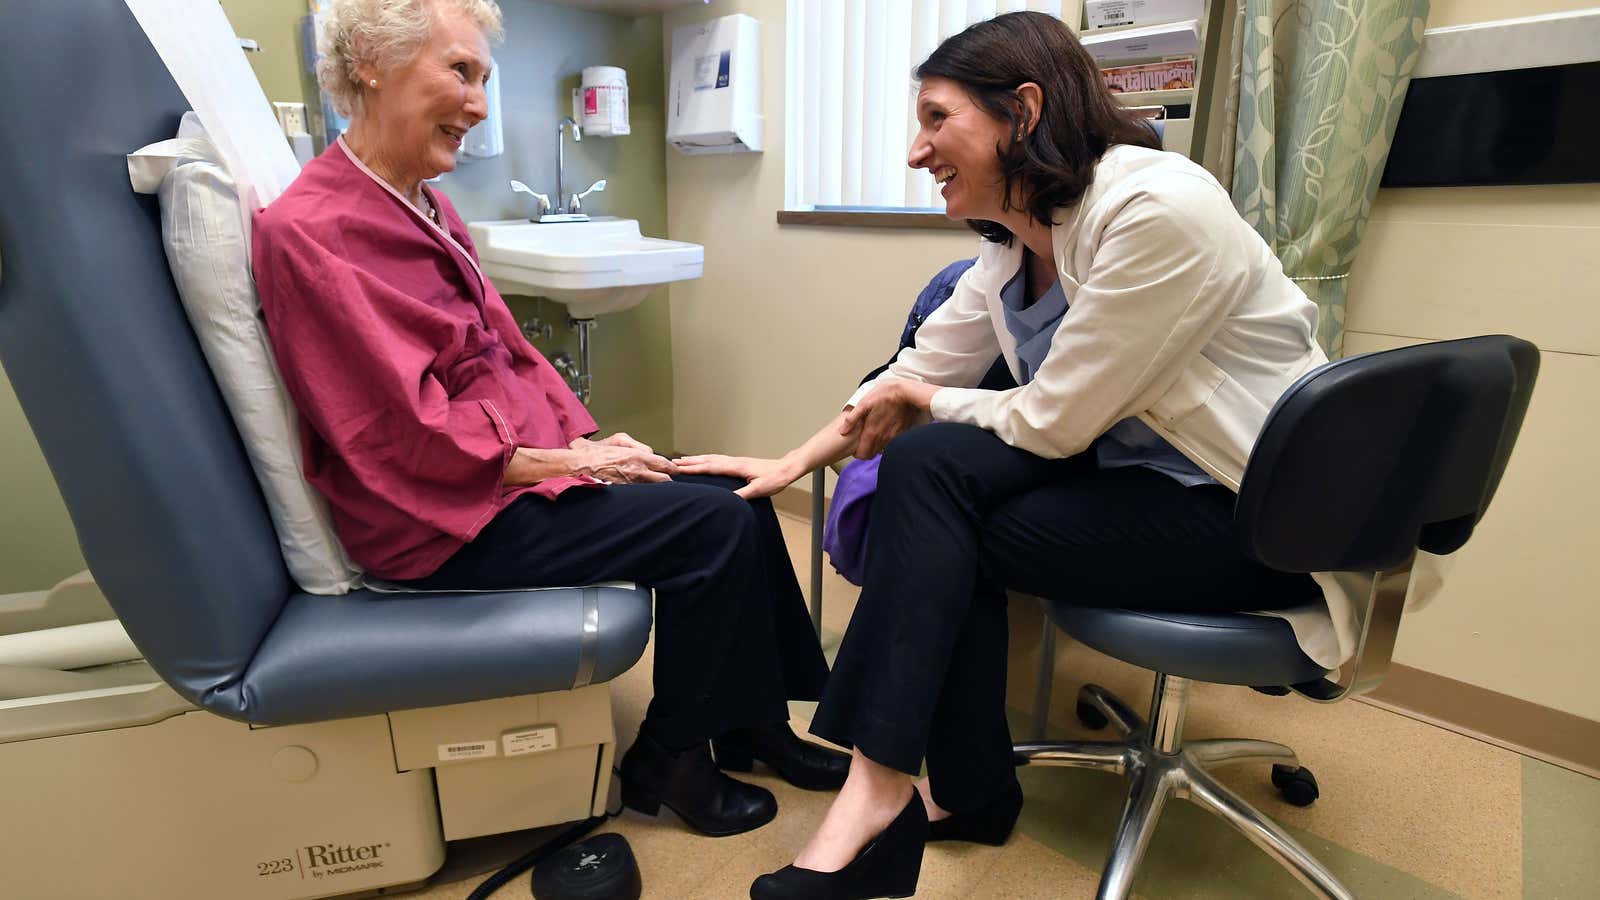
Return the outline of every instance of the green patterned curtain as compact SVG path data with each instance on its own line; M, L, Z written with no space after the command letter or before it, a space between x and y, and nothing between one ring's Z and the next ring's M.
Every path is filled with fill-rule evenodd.
M1417 60L1430 0L1238 0L1233 26L1233 66L1222 139L1232 136L1233 155L1224 154L1222 178L1238 210L1274 248L1286 271L1320 308L1319 339L1332 358L1343 348L1346 280L1377 190L1406 90Z

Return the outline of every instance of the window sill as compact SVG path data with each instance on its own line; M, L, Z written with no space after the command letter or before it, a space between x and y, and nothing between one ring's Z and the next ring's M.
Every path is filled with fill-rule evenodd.
M807 211L779 210L776 215L778 225L868 228L887 228L949 230L970 231L964 222L952 220L940 213L831 211Z

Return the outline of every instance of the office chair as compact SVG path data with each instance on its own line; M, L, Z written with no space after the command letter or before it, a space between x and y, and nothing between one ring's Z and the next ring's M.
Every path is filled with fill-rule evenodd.
M1014 747L1019 765L1062 766L1127 774L1129 793L1096 897L1126 899L1166 801L1184 797L1221 817L1292 872L1318 896L1347 900L1354 895L1287 833L1213 778L1211 768L1257 761L1274 763L1273 780L1290 802L1308 806L1318 795L1315 782L1288 746L1257 740L1182 741L1188 690L1192 680L1250 686L1276 693L1296 692L1322 703L1375 689L1388 669L1417 553L1450 554L1467 542L1499 484L1529 402L1540 362L1536 346L1511 336L1493 335L1415 346L1339 360L1306 374L1283 395L1270 413L1248 463L1235 510L1243 547L1252 558L1281 571L1360 573L1367 591L1359 609L1360 637L1348 678L1339 683L1303 653L1285 620L1263 615L1081 607L1057 600L1047 605L1050 619L1070 636L1103 653L1156 672L1148 722L1099 685L1086 685L1079 694L1078 715L1091 727L1115 726L1119 740L1019 743Z

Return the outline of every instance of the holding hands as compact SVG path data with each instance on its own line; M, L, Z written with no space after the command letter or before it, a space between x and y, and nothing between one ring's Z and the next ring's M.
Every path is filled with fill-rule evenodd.
M590 476L606 482L620 484L665 482L677 474L734 476L748 482L735 493L749 500L774 495L806 473L850 454L863 460L879 454L894 437L928 418L932 398L940 386L907 379L887 379L866 395L858 405L844 412L800 447L778 459L703 454L669 460L624 432L595 441L575 438L564 452L520 448L506 470L505 484L533 484L545 478L571 474Z
M852 454L859 459L867 459L880 454L893 438L929 418L932 396L939 390L940 386L912 380L896 378L886 380L869 392L858 405L844 413L839 428L840 437L854 436Z
M684 457L677 460L678 471L687 474L735 476L746 480L747 484L735 493L748 499L774 495L806 473L850 454L863 459L877 455L896 436L927 418L932 397L940 386L910 380L891 379L877 386L855 407L844 412L800 447L778 459L770 459L709 454Z

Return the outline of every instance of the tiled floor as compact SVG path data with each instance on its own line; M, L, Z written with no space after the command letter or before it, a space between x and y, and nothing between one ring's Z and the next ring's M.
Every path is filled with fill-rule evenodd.
M1316 774L1323 796L1310 808L1294 808L1278 799L1263 765L1220 770L1219 778L1305 843L1359 898L1600 898L1600 782L1358 702L1322 706L1226 686L1196 685L1186 725L1187 738L1246 736L1288 743ZM1091 897L1125 796L1121 778L1064 769L1023 769L1020 773L1028 800L1017 832L1004 848L940 844L927 849L918 898L1002 898ZM777 793L781 811L777 821L748 835L716 840L693 836L669 816L654 820L627 810L606 828L626 835L641 865L647 898L743 898L754 876L789 863L820 819L832 795L801 792L764 773L752 778ZM1227 826L1186 802L1169 803L1134 888L1145 898L1307 897L1296 880ZM1103 684L1139 710L1148 696L1150 675L1063 640L1056 659L1050 737L1091 736L1072 715L1077 688L1087 680ZM1042 619L1038 607L1022 602L1012 604L1010 704L1015 736L1026 735ZM650 650L643 661L613 684L619 731L628 744L649 696ZM848 621L857 589L829 572L824 589L825 646L831 655ZM784 525L797 569L805 576L810 535L806 522L786 519ZM470 878L411 895L436 900L464 899L481 878ZM530 898L526 875L495 893L496 898ZM797 732L810 720L811 704L792 705Z

